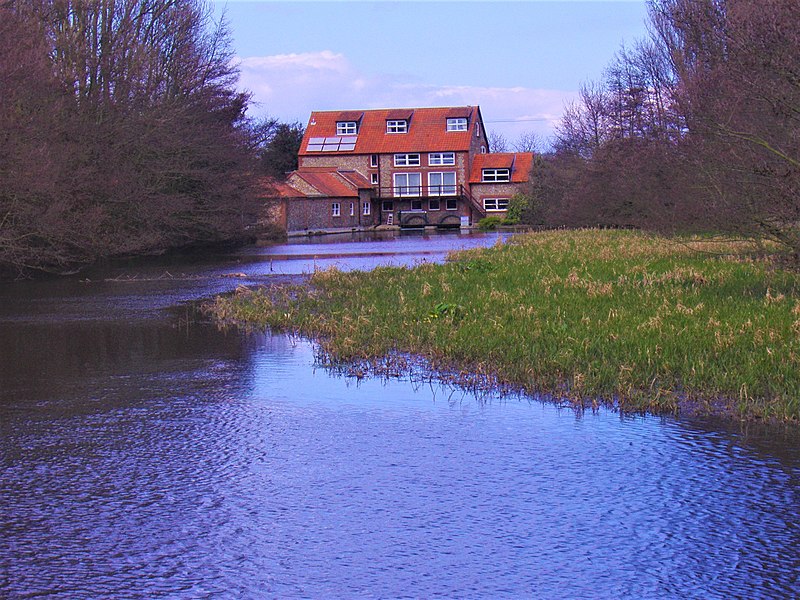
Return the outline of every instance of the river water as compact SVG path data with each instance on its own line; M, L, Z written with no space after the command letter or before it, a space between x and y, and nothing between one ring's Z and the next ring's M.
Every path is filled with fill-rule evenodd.
M347 237L222 253L201 260L175 259L110 268L59 280L5 284L0 291L0 597L9 598L795 598L800 597L800 444L791 431L682 419L621 415L609 410L581 413L533 398L474 395L424 378L356 380L315 365L313 345L290 336L222 331L198 318L188 302L248 284L290 280L319 267L357 268L442 260L449 249L497 242L496 234L354 238Z

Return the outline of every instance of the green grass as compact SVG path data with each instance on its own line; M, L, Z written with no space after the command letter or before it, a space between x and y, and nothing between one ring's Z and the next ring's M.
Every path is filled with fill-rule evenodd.
M242 292L217 299L212 309L219 319L295 331L320 341L325 352L340 362L368 360L399 352L420 355L439 368L457 368L494 377L497 382L583 401L609 402L628 410L675 411L688 408L707 412L730 411L739 416L799 420L800 408L800 277L756 256L753 244L700 239L672 239L628 231L583 230L525 234L492 248L455 253L447 264L346 273L335 270L315 272L308 285Z

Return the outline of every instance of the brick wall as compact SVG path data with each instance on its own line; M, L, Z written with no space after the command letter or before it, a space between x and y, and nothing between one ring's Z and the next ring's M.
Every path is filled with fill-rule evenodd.
M338 154L332 153L321 153L311 156L299 156L299 169L307 168L322 167L334 168L346 170L356 170L363 174L367 174L369 167L370 155L364 155Z
M348 229L373 226L377 224L377 208L375 202L369 199L369 192L362 191L360 198L292 198L286 200L286 226L288 232L312 231L328 229ZM334 217L332 211L332 205L336 201L340 206L340 216ZM363 202L370 202L370 215L363 215ZM351 217L351 203L353 207L353 213Z
M521 183L473 183L471 186L471 195L483 206L483 198L511 198L516 194L522 192L525 184ZM488 214L496 213L503 213L506 211L492 211Z
M394 167L394 154L379 154L379 169L369 168L368 172L379 172L380 176L379 182L382 195L391 195L394 184L394 173L420 173L423 188L427 191L428 181L428 174L432 172L456 172L456 186L466 185L470 174L470 163L468 153L464 152L455 152L455 165L429 165L429 153L420 152L420 166Z

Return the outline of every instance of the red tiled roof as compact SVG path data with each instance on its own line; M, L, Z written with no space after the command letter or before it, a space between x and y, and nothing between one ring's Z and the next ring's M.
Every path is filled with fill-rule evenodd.
M414 113L414 109L391 109L386 112L385 119L390 120L410 120Z
M475 155L469 179L471 183L481 183L482 179L482 169L508 168L511 169L511 183L521 183L529 181L534 156L533 153L491 153Z
M261 188L267 197L279 197L284 198L301 197L303 194L285 182L275 180L271 178L263 178L261 181Z
M369 189L373 187L369 180L357 171L351 170L340 170L336 173L358 189Z
M467 118L471 115L472 107L466 106L468 107L452 107L448 108L447 118Z
M354 170L338 170L334 168L307 168L290 173L287 183L270 181L265 183L265 188L279 197L286 198L313 197L321 196L326 197L358 197L359 189L368 189L373 187L364 176ZM308 185L318 193L311 193L303 191Z
M294 173L308 184L319 191L320 195L331 197L358 197L358 191L334 173L324 173L298 172Z
M363 111L343 111L340 115L340 119L338 120L345 121L359 121L363 115Z
M326 111L312 112L299 153L300 156L321 156L339 154L373 154L407 152L464 151L470 148L471 138L475 133L475 124L481 120L478 106L456 107L364 110L361 120L354 149L350 151L329 152L307 151L309 140L313 138L324 138L336 136L336 121L352 121L353 111ZM467 131L450 132L446 131L446 121L448 117L465 117L469 118ZM386 120L409 119L408 133L386 133Z

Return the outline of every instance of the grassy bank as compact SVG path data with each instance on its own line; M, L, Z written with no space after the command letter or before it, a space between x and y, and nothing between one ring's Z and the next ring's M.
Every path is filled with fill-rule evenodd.
M459 253L447 264L347 273L332 270L314 273L309 286L249 291L218 299L212 309L218 318L293 330L320 340L328 354L345 361L376 358L396 351L421 355L437 366L465 368L532 391L548 392L586 401L611 402L633 410L674 411L690 408L707 412L732 411L737 415L797 420L800 416L800 277L755 257L752 244L706 240L675 240L628 231L587 231L525 234L504 245Z

